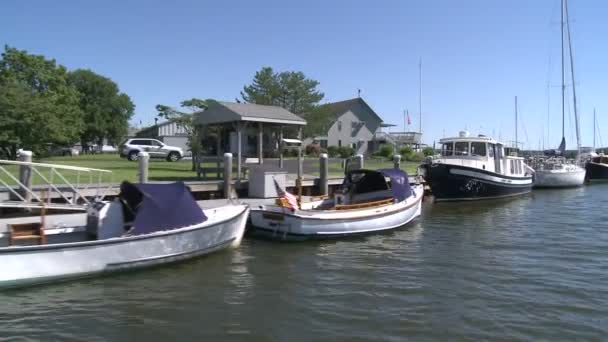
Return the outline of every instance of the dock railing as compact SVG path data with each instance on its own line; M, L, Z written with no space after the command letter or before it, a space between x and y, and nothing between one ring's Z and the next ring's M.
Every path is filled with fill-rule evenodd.
M9 194L8 198L0 198L0 207L61 209L72 210L85 210L87 205L94 201L103 199L113 186L112 172L108 170L90 168L56 164L40 163L25 161L0 160L0 188L7 190ZM62 203L53 202L52 199L57 199Z

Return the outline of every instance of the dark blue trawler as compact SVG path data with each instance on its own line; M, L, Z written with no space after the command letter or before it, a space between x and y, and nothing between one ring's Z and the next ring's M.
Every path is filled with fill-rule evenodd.
M504 145L487 136L470 137L467 132L460 132L459 137L441 139L442 148L440 157L431 159L421 165L422 171L436 201L476 200L500 198L525 194L531 191L533 183L533 170L524 163L524 159L513 153L506 154Z

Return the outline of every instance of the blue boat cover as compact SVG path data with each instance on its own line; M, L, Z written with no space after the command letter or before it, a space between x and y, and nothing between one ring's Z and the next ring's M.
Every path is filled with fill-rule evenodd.
M391 188L394 197L400 201L404 200L412 195L412 190L409 183L409 179L407 174L405 171L398 169L382 169L378 171L390 178L391 184Z
M207 218L183 182L177 182L168 184L135 184L138 190L142 193L143 197L141 204L138 206L131 234L136 235L147 234L158 231L180 228L205 222Z

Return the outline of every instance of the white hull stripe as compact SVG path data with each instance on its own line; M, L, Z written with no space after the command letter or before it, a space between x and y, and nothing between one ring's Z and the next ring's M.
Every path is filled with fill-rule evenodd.
M508 179L500 177L493 176L482 173L472 171L468 170L464 170L456 168L450 168L449 172L452 174L466 176L476 178L481 180L485 180L497 183L501 183L507 185L532 185L532 178L512 179Z

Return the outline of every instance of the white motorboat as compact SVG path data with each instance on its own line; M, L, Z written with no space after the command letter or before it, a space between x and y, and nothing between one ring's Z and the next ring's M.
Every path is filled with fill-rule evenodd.
M43 227L26 227L27 233L18 224L11 228L12 233L9 237L9 246L0 248L0 288L12 287L52 282L70 278L85 277L102 273L139 268L172 262L206 254L229 247L239 246L243 236L249 211L248 205L230 205L203 211L197 204L184 183L162 184L132 184L124 182L121 186L121 192L114 202L98 202L88 209L86 229L65 229L65 233L45 235ZM38 245L23 245L24 241L37 240Z
M296 240L332 238L390 230L405 225L420 215L423 192L423 185L410 185L407 174L403 171L395 169L389 169L377 171L359 169L347 172L341 191L331 199L324 199L301 204L295 208L279 198L276 205L265 205L252 209L251 214L252 230L253 234L284 240Z

